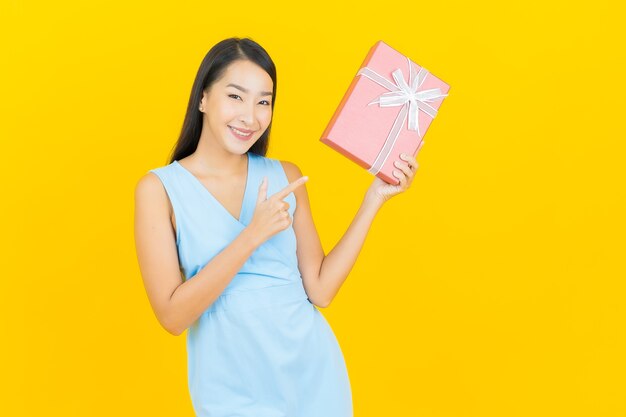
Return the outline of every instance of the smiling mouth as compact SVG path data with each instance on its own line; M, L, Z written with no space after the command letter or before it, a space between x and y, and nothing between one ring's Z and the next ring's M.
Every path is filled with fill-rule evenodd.
M251 137L253 132L252 131L246 132L242 131L230 126L228 126L231 131L234 135L236 137L239 139L246 140Z

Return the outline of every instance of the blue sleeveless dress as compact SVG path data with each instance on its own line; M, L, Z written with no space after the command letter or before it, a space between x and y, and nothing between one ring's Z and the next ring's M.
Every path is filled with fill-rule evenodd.
M353 415L351 389L346 366L338 341L324 317L308 299L298 267L295 232L291 226L273 236L256 249L219 297L187 330L188 386L193 407L197 417L349 417ZM211 259L225 248L250 223L255 209L259 186L264 175L268 178L268 197L288 185L288 180L280 162L248 151L248 175L240 218L234 218L193 174L176 161L168 165L150 170L160 178L173 207L176 224L176 241L181 271L186 279L192 279ZM292 217L296 208L295 195L291 193L283 200L290 204L289 212Z

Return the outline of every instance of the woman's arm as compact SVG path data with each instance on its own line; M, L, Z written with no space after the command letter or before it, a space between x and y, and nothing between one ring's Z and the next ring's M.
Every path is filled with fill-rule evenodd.
M319 277L320 291L327 307L339 291L341 286L346 279L353 267L361 250L372 223L376 215L383 204L382 201L366 197L363 200L354 218L345 233L339 241L323 260Z
M296 210L294 214L293 226L297 241L297 254L299 267L305 289L311 301L316 305L322 307L327 307L336 295L354 265L361 250L374 218L386 200L397 194L406 190L411 183L417 164L413 157L409 156L396 162L398 170L396 175L400 181L399 185L390 185L375 177L362 202L353 220L345 233L333 249L325 256L312 216L306 187L301 187L294 192L296 199ZM303 175L300 170L293 162L281 161L289 182Z
M167 331L174 335L179 335L193 323L219 296L259 245L258 237L247 228L222 251L217 255L191 279L184 282L179 266L174 229L171 222L171 205L163 186L155 174L149 173L139 180L135 190L135 235L136 249L141 273L150 303L159 322Z

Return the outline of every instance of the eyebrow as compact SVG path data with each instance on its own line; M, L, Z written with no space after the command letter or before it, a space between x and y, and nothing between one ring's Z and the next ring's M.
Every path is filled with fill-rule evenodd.
M225 87L231 87L231 86L245 93L246 93L250 92L246 89L238 85L231 83L230 83ZM261 92L260 96L271 96L272 94L272 92Z

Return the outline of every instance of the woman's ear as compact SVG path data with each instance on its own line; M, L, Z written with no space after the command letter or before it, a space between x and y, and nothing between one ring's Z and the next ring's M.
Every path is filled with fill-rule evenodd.
M204 112L206 99L205 100L206 95L206 92L203 92L203 94L201 98L200 102L198 106L199 107L199 111Z

